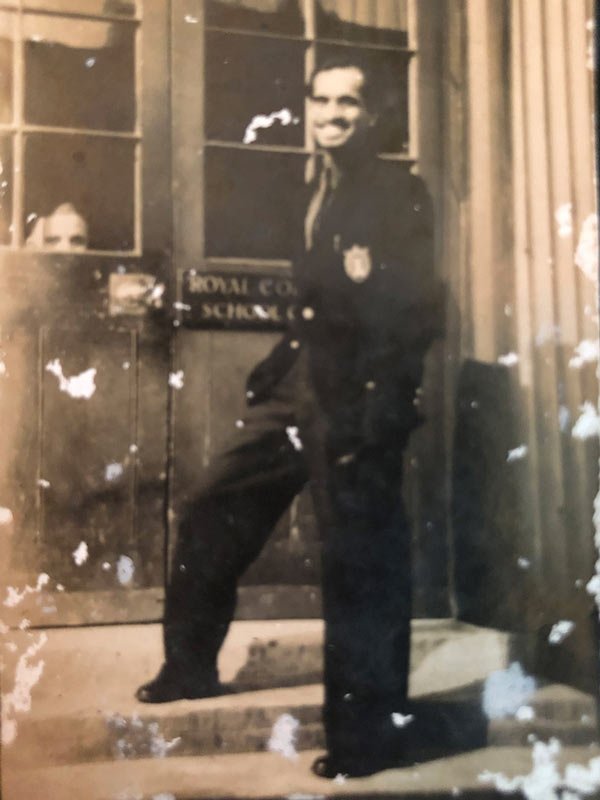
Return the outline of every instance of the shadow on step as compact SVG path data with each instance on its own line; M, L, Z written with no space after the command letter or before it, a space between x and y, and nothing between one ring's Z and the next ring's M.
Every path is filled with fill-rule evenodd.
M414 700L411 710L415 720L411 723L410 742L417 761L430 760L481 748L487 746L488 720L482 708L482 697L483 683L477 682L453 691L430 695Z

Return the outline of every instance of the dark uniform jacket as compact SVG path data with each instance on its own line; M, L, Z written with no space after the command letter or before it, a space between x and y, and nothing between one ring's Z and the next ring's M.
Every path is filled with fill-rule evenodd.
M432 205L422 180L411 174L403 163L384 161L368 153L352 172L344 175L321 213L310 251L304 247L304 216L315 186L307 186L296 215L297 240L293 262L294 276L299 295L295 323L269 356L254 369L247 384L253 404L267 398L274 385L288 372L302 348L308 354L310 382L320 410L334 423L335 435L343 440L354 439L375 443L400 430L408 432L420 422L413 400L421 380L424 355L433 338L443 331L441 288L434 274ZM289 347L292 339L299 340L300 348Z

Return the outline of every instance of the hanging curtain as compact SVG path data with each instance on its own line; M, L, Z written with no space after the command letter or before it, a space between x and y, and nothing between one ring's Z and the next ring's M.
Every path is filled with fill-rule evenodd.
M321 8L324 12L336 15L340 21L365 26L391 30L400 30L405 31L407 27L407 13L406 2L402 0L319 0Z
M60 17L55 17L48 15L35 15L25 14L24 19L24 36L27 41L52 44L57 44L73 48L88 49L101 49L112 45L117 27L111 22Z

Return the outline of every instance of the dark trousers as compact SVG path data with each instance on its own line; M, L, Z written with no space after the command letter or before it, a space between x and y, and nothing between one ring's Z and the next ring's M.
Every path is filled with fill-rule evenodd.
M269 400L249 410L232 446L212 463L203 489L186 510L180 523L166 598L164 629L166 661L190 681L216 675L216 659L235 610L237 581L259 553L281 515L306 483L310 485L322 542L322 572L325 631L325 697L324 718L328 750L333 755L352 758L398 750L400 733L391 714L406 711L410 637L410 534L401 499L402 452L406 437L392 437L382 444L365 446L358 440L335 436L335 421L325 419L310 396L301 366L297 364L279 384ZM290 427L299 429L303 449L298 449Z

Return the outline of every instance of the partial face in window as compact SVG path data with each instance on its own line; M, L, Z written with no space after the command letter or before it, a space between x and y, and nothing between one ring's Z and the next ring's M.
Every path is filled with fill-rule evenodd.
M351 66L328 69L317 73L314 78L309 106L310 121L317 146L328 151L356 150L366 143L370 131L376 121L375 115L367 109L363 93L365 78L360 68Z
M48 217L40 219L36 231L28 241L28 244L52 250L74 252L87 250L88 242L88 227L85 220L72 204L66 203L57 207ZM37 241L32 240L36 232Z

